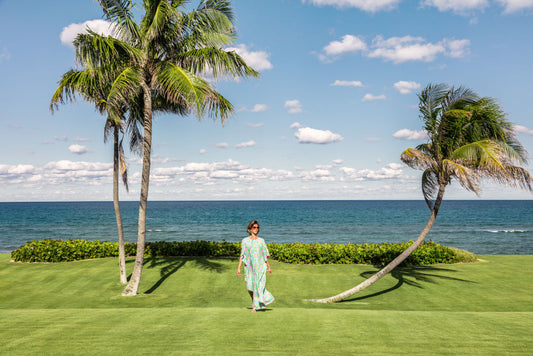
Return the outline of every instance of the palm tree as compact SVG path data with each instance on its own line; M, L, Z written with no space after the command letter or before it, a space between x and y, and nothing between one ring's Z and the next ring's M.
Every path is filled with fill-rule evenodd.
M119 189L118 185L119 175L122 177L123 183L128 191L127 169L122 142L123 140L125 122L124 113L112 112L107 105L107 99L111 86L111 80L110 73L99 71L91 71L84 68L80 70L70 70L63 75L55 92L51 100L50 109L53 113L58 107L59 103L74 102L76 93L80 95L87 101L94 104L97 110L102 114L108 115L105 125L104 136L104 142L106 141L109 133L113 133L114 149L113 180L113 199L118 235L120 282L123 284L127 283L127 279L125 259L125 242L119 200ZM140 140L138 129L135 126L130 124L129 126L131 135L131 148L134 152ZM78 48L78 42L77 39L74 43L76 50L76 57L79 61Z
M415 148L408 148L401 154L401 160L412 168L422 169L422 191L426 202L431 212L430 217L419 237L402 253L377 273L353 288L330 298L312 300L327 303L337 302L347 298L371 285L391 271L407 258L420 244L431 230L438 213L447 186L454 180L467 190L480 194L480 179L487 178L507 185L532 191L533 178L528 171L519 166L527 163L527 152L514 135L512 124L507 120L501 107L491 98L480 98L471 90L460 87L456 88L443 84L427 86L419 95L419 109L429 141Z
M143 134L143 153L138 225L137 252L132 275L122 295L127 296L137 295L143 266L146 229L146 215L151 159L152 129L153 112L173 113L183 116L193 112L200 118L207 114L214 118L220 117L222 123L233 111L232 105L199 75L210 73L215 77L225 75L233 77L259 76L236 52L226 51L222 48L234 42L235 36L232 9L228 0L203 0L196 9L188 13L184 12L185 0L146 0L142 2L144 13L139 23L134 21L133 0L99 0L106 18L114 24L114 36L103 36L92 33L79 37L81 59L91 70L108 66L120 69L120 73L114 78L107 100L108 105L119 113L123 107L142 114Z

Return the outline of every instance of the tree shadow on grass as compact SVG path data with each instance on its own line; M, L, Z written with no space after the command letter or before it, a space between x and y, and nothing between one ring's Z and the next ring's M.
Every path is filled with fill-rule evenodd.
M422 283L437 283L438 279L451 280L469 283L477 283L472 281L439 274L435 274L435 272L458 272L454 269L431 266L418 266L414 267L404 267L396 268L388 274L399 281L393 286L384 290L371 294L358 297L355 297L343 300L340 302L349 302L358 301L374 297L391 292L399 288L405 284L419 288L424 288ZM376 271L367 271L360 274L360 276L366 279L378 272Z
M171 276L186 264L193 261L199 269L212 271L220 273L230 268L220 263L211 261L205 257L151 257L144 260L144 266L147 268L160 268L160 279L143 294L151 294L156 290Z

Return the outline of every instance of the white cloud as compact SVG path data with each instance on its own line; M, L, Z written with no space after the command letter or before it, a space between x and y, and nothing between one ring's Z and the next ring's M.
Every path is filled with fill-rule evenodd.
M68 146L68 150L72 153L80 155L83 154L87 153L89 151L87 147L82 145L75 144Z
M315 129L308 127L300 127L295 134L295 136L298 140L299 144L300 143L327 144L343 140L344 138L340 135L332 132L328 130L321 130Z
M415 131L407 129L401 129L393 134L393 137L400 139L409 140L423 140L427 138L427 132L424 130L419 131Z
M336 159L332 161L335 165L339 165L343 163L345 161L341 159Z
M514 128L514 132L518 134L522 134L533 135L533 129L530 129L524 126L518 125L516 125L512 128Z
M504 6L504 13L507 14L529 9L533 8L533 0L497 0L497 2Z
M481 11L490 5L489 4L488 0L423 0L422 5L435 7L442 12L447 11L451 11L458 14L467 14L471 13L475 11Z
M202 154L204 154L208 151L205 149L200 149L199 153Z
M285 102L284 107L287 109L288 113L293 114L300 113L303 111L302 104L298 101L300 100L289 100Z
M358 181L369 180L385 180L390 179L401 178L403 175L402 165L397 163L391 163L386 166L378 170L374 170L366 169L359 170L354 168L346 167L341 167L340 170L346 178L351 179Z
M59 141L65 142L68 141L68 137L66 136L56 136L55 135L54 140Z
M92 140L88 138L84 138L76 137L78 138L74 138L73 141L76 142L85 142L90 141Z
M381 58L387 61L392 61L395 63L401 63L407 61L422 61L429 62L434 60L437 54L446 52L443 44L437 44L427 43L423 38L419 37L406 36L402 37L392 37L388 39L385 39L381 36L377 36L373 41L373 46L374 50L367 55L372 58Z
M98 19L96 20L92 20L86 21L82 23L74 23L64 27L60 35L60 39L63 44L69 46L73 47L73 42L79 33L87 33L87 28L89 28L93 31L102 35L107 36L111 35L113 31L113 23L103 20Z
M420 84L413 81L399 81L395 83L394 84L394 88L400 92L402 94L408 94L415 90L419 89L421 86Z
M254 112L259 112L266 111L268 108L268 106L264 104L255 104L253 108L249 111Z
M230 146L229 144L225 142L220 142L222 143L218 143L214 146L217 148L229 148Z
M452 40L444 39L443 42L447 48L447 55L453 58L459 58L464 57L470 53L469 46L470 45L470 41L466 39L460 40Z
M252 147L256 145L256 142L252 140L251 141L240 143L235 146L237 148L243 148Z
M308 2L314 5L321 6L330 5L339 8L357 8L363 11L374 13L380 11L388 11L396 8L401 0L302 0L303 3Z
M339 80L335 80L335 82L331 84L331 86L335 86L354 87L362 87L364 86L361 81L351 81Z
M362 100L362 102L370 101L381 100L385 100L386 98L386 96L384 95L377 95L377 96L372 94L366 93L368 94L365 94Z
M353 52L363 51L367 49L367 45L361 38L351 35L344 35L341 41L333 41L323 48L326 55L331 56L335 56L346 53Z
M273 68L273 66L269 59L270 54L264 51L252 51L248 49L246 45L241 44L236 47L227 48L226 51L234 51L242 57L248 65L258 71L264 70L268 70Z
M445 38L436 43L431 43L421 37L408 36L400 37L391 37L387 39L379 35L374 38L370 47L359 37L351 35L344 35L341 41L334 41L327 45L324 49L325 54L320 54L319 58L324 61L333 61L343 54L351 52L360 52L361 54L370 58L380 58L386 61L391 61L395 63L401 63L409 61L416 61L431 62L435 60L438 55L445 55L454 58L458 58L466 56L469 52L470 41L466 39L449 39Z

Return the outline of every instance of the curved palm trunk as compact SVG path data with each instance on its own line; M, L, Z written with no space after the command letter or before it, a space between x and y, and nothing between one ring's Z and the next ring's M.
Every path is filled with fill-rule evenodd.
M143 86L144 92L144 131L143 154L143 160L141 188L139 210L137 249L133 272L128 284L122 293L122 296L136 296L140 282L144 260L144 255L146 235L146 214L148 194L151 158L152 124L152 105L150 91L147 86Z
M125 260L125 243L124 238L122 221L120 208L119 201L119 190L118 175L120 174L119 169L119 131L117 126L115 124L114 131L114 155L113 178L113 200L116 219L118 233L118 237L120 281L122 284L126 284L127 280Z
M389 273L408 257L423 241L430 231L434 223L440 207L445 189L445 185L441 185L431 214L424 228L416 240L403 252L386 266L371 277L362 282L355 287L332 297L321 299L312 299L309 301L324 303L333 303L341 301L365 289Z

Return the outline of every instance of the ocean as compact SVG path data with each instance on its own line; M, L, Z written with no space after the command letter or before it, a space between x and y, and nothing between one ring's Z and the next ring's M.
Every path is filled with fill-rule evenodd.
M294 242L347 243L375 243L415 240L429 218L430 212L424 201L381 201L148 201L147 226L147 241L187 241L191 240L238 241L247 236L246 227L250 220L258 220L261 226L260 234L267 242L282 243ZM533 200L490 201L484 200L444 200L436 222L426 239L442 244L467 250L477 254L533 254ZM106 241L117 241L117 232L114 211L112 202L10 202L0 204L0 253L8 253L28 241L51 238L58 239L82 239ZM138 202L121 202L125 239L135 243L137 236Z

